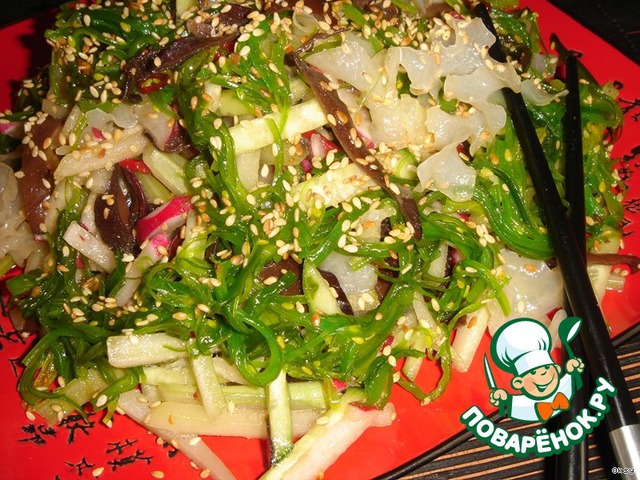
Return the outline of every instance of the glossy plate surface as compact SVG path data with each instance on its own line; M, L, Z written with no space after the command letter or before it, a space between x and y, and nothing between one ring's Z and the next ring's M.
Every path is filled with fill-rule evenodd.
M155 437L125 418L117 416L111 429L100 423L99 415L90 415L91 424L87 425L78 417L71 417L53 429L39 420L31 421L26 417L15 388L20 369L19 360L33 340L21 338L6 318L0 320L0 424L2 428L0 447L0 478L7 480L22 480L95 478L153 478L163 472L164 478L186 480L199 478L199 471L193 469L185 458L169 445L157 442ZM491 412L481 359L481 350L467 374L455 374L445 394L433 404L421 407L415 399L403 391L396 391L392 399L399 415L391 427L370 429L326 472L325 479L355 480L366 479L382 474L437 446L463 429L458 416L473 404L478 405L484 412ZM582 61L600 82L617 81L621 89L620 101L625 113L626 126L613 154L621 160L620 175L629 186L626 202L628 212L625 224L625 251L640 255L640 174L630 175L640 168L640 67L546 2L530 0L523 3L539 12L543 39L555 32L566 46L583 53ZM47 62L49 51L41 33L54 21L50 13L0 30L0 43L3 53L3 65L0 71L0 109L8 107L19 80ZM208 438L207 442L240 480L257 478L264 469L266 446L264 442L224 438ZM603 306L614 336L640 322L640 274L629 277L624 290L608 292ZM436 382L436 368L424 368L421 375L424 387ZM498 383L507 382L507 378L496 375ZM489 342L486 337L481 348L486 351Z

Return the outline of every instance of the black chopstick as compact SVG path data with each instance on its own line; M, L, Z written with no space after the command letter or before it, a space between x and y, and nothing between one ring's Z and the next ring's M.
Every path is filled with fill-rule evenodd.
M640 469L640 424L619 363L615 354L605 322L587 274L585 261L580 252L541 145L522 96L509 89L504 89L503 94L513 121L531 179L544 215L552 244L565 284L565 290L573 313L584 321L579 334L584 346L584 352L593 378L602 377L617 388L617 395L610 399L610 410L605 417L605 422L618 467ZM488 52L497 61L506 62L507 58L486 7L479 3L474 10L497 39Z
M565 85L568 92L565 99L566 109L564 120L565 167L565 197L569 205L568 219L582 258L586 260L586 233L585 210L584 177L584 164L582 142L582 127L579 88L578 61L571 51L565 57ZM586 480L588 476L588 456L589 436L584 441L559 454L555 459L555 479L560 480ZM577 391L571 401L570 409L560 414L557 419L557 423L562 426L571 422L588 403L587 391L590 383L585 380L581 389ZM581 339L578 337L571 342L571 347L575 356L584 359L584 351ZM564 299L564 308L569 317L573 314L566 293Z

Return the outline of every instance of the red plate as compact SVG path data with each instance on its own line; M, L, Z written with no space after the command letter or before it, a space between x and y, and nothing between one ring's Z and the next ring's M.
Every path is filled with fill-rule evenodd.
M25 415L15 388L20 369L19 360L31 343L17 335L7 318L2 318L0 334L0 423L3 427L3 438L0 450L0 478L5 480L66 479L89 478L101 472L100 478L153 478L152 472L164 472L165 478L186 480L199 478L199 472L190 467L189 462L169 445L158 444L155 437L125 418L117 416L111 429L102 424L98 415L90 415L90 426L72 416L61 426L50 428L39 420L31 422ZM391 427L371 429L326 472L326 479L367 479L384 473L435 447L462 430L459 415L474 403L488 413L488 392L479 353L468 374L454 374L450 386L442 397L432 404L424 407L404 391L396 391L392 399L399 417ZM620 102L625 111L626 127L613 153L622 160L621 175L629 186L626 204L628 211L625 227L625 251L640 255L640 177L628 178L631 172L639 168L640 108L640 67L545 1L528 0L524 3L539 12L543 39L555 31L565 45L583 53L582 61L600 82L617 81L621 86ZM52 15L44 15L0 30L0 43L4 51L3 67L0 71L0 108L8 108L11 91L15 91L17 80L34 73L36 67L47 63L48 49L41 33L52 21ZM224 438L211 438L206 440L239 479L254 479L264 470L266 446L263 442ZM640 322L640 274L629 278L623 292L608 292L603 306L614 336ZM424 383L435 382L437 370L425 368L422 374ZM487 349L489 339L485 339L482 348Z

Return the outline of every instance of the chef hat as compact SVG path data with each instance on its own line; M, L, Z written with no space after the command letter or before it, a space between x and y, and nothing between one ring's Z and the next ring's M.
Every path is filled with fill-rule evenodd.
M492 357L497 366L503 370L514 374L521 375L533 369L555 363L550 354L552 342L550 334L544 325L538 321L526 318L520 318L511 321L502 326L495 334L492 340L491 347Z

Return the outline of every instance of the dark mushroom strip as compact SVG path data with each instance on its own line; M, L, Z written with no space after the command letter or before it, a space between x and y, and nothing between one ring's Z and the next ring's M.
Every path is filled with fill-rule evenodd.
M321 275L329 284L329 286L335 290L337 294L336 300L339 307L342 312L347 315L354 315L353 309L348 299L337 278L333 273L323 270L318 270Z
M629 268L631 273L635 273L640 271L640 257L634 255L624 254L609 254L587 253L587 263L594 265L625 265Z
M290 272L295 275L296 279L292 284L281 292L282 295L290 296L293 295L301 295L302 293L301 266L292 257L288 257L276 262L271 262L264 266L259 275L259 280L262 281L270 277L274 277L278 279L285 273L282 272Z
M432 2L426 7L424 15L426 18L430 18L443 17L447 13L455 13L455 11L448 3L444 2Z
M33 233L38 234L44 233L42 227L46 214L46 204L52 193L54 182L53 173L60 159L54 151L59 144L57 139L62 128L62 122L48 116L40 123L36 122L30 128L31 141L22 149L22 174L18 179L20 193L24 208L26 219Z
M147 203L141 188L133 174L116 165L113 170L107 194L101 196L96 199L94 207L95 222L102 239L113 251L119 251L125 253L133 253L136 247L134 228L138 220L147 213Z
M123 98L129 98L133 93L134 86L161 72L174 69L190 57L202 51L234 41L238 37L238 32L217 37L202 37L189 36L180 38L159 50L145 49L127 62L123 68L126 79L123 92Z
M413 227L415 238L420 239L422 235L422 229L418 207L409 189L391 184L388 176L384 174L382 166L365 145L362 139L358 136L356 128L349 114L346 106L340 99L336 91L331 88L330 82L325 75L310 65L302 59L301 54L311 49L316 39L321 37L317 36L300 47L292 54L296 66L330 119L329 123L334 135L351 160L359 165L363 172L390 195L397 203L406 220Z
M128 192L131 198L130 209L130 216L132 224L135 225L143 217L150 213L151 207L148 200L145 195L145 192L134 172L124 169L120 169L123 176L124 176L125 182L129 188Z
M249 7L238 4L228 4L222 11L211 15L211 19L207 21L202 21L188 20L187 27L190 33L198 38L211 37L221 33L224 28L235 28L244 25L251 20L247 17L253 10ZM216 23L217 27L213 28L213 18L217 18ZM204 3L210 4L206 0Z

